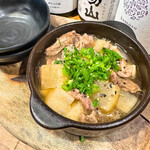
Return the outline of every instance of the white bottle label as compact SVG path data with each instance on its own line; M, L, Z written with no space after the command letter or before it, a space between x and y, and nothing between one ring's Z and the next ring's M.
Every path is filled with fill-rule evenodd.
M101 21L112 20L114 19L117 8L119 1L120 0L78 0L78 12L81 17L85 20L96 21Z
M67 13L71 11L72 11L77 8L77 0L45 0L47 3L50 9L50 13L58 14L62 14Z
M116 15L115 20L120 21L126 24L132 28L135 33L137 38L139 41L145 48L148 52L150 55L150 2L147 0L120 0L120 1Z

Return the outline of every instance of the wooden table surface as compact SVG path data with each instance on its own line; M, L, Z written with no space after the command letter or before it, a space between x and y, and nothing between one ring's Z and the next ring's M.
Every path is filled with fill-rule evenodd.
M16 138L12 135L0 124L0 150L36 150L28 146Z

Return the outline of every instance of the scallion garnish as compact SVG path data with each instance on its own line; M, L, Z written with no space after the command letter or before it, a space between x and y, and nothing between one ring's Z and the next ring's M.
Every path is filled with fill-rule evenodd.
M58 38L59 44L61 47L61 42Z
M74 47L74 51L70 51L65 47L63 51L64 51L64 57L65 55L63 66L63 74L68 76L68 81L66 81L62 87L64 90L68 91L72 89L79 89L80 91L81 92L86 94L87 95L91 96L91 94L97 92L99 88L98 86L93 83L97 80L103 80L107 81L109 79L111 72L110 70L114 70L115 72L119 70L120 70L120 68L117 64L117 61L122 59L122 57L117 53L113 51L106 48L103 48L101 52L102 53L95 52L93 48L83 48L79 51L76 47Z
M93 107L97 107L98 105L98 100L96 98L93 103Z
M56 64L62 64L62 60L57 60L53 63Z
M85 140L84 136L80 136L80 142L84 142Z

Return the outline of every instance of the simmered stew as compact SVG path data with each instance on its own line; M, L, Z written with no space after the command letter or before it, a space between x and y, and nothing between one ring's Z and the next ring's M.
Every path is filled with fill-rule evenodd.
M76 31L71 31L56 39L55 43L46 49L46 64L41 65L39 69L40 79L40 88L39 90L44 101L49 107L58 113L70 119L81 122L90 123L101 123L110 122L121 118L128 114L136 105L138 102L138 95L141 91L140 85L139 83L137 67L132 58L128 56L120 46L116 44L112 44L108 39L101 39L95 36L86 34L86 33L82 35L77 33Z

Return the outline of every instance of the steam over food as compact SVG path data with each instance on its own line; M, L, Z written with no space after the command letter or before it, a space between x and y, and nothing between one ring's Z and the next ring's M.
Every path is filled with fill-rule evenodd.
M141 91L138 81L139 81L138 76L137 68L130 57L126 55L124 51L118 46L110 41L106 39L100 39L92 35L85 34L81 35L77 33L73 30L63 35L57 39L55 43L46 49L46 63L39 67L40 81L40 88L39 90L43 99L48 106L55 111L60 114L70 119L77 121L88 123L101 123L110 122L121 118L128 114L135 107L138 102L138 95Z

